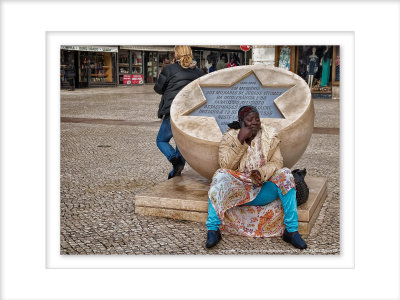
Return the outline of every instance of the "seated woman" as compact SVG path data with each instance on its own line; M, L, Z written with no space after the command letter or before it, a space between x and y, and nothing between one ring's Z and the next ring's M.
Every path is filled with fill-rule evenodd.
M219 146L219 163L221 168L216 171L213 177L209 192L209 203L207 225L208 229L206 247L210 248L216 245L221 239L220 225L224 226L224 230L231 233L249 236L272 236L283 235L285 241L300 249L305 249L307 245L298 232L298 218L295 185L293 176L288 168L283 168L283 160L279 146L280 141L274 128L262 125L257 109L252 106L242 106L238 112L238 121L228 124L230 128L223 136ZM265 223L274 216L282 212L283 206L283 222L285 226L284 232L281 218L274 218L271 231L265 230Z

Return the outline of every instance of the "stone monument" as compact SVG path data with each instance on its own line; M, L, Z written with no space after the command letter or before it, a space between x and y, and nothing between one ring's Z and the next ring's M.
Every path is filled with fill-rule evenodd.
M136 213L205 222L207 215L209 182L218 167L218 148L222 135L226 132L228 123L237 120L237 113L239 108L244 105L253 105L259 109L261 120L264 124L275 127L279 133L281 141L280 147L284 161L284 166L290 168L298 161L306 149L312 135L314 122L314 108L309 88L305 81L297 75L289 71L265 65L251 65L224 69L201 77L187 85L174 99L171 109L171 125L174 139L186 161L202 178L193 172L169 180L141 194L136 196ZM309 201L298 207L299 219L299 231L303 234L308 234L326 197L327 190L326 179L305 176L310 189Z
M295 164L305 151L312 134L314 122L314 109L309 88L303 79L291 72L277 68L261 65L248 66L229 68L203 76L189 84L176 96L171 108L171 125L174 138L183 156L193 169L203 176L210 179L218 168L218 147L220 139L227 128L226 124L237 119L237 113L240 106L249 104L258 108L263 123L274 127L278 130L281 141L280 147L284 161L284 166L290 168Z

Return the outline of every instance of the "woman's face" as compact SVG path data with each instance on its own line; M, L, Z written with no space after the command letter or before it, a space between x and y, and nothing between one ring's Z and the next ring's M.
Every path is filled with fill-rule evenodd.
M259 114L258 112L253 112L249 114L243 119L243 121L245 126L250 128L253 136L257 135L257 133L261 128L261 123L260 119Z

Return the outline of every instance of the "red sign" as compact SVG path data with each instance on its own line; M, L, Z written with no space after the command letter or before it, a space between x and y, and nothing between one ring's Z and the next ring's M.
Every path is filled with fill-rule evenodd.
M242 50L247 52L248 51L251 49L251 45L241 45L240 47Z
M123 75L123 84L143 84L144 79L142 74L137 74L139 75Z
M132 84L143 84L144 79L142 74L138 75L132 75Z
M123 84L131 84L131 75L123 75Z

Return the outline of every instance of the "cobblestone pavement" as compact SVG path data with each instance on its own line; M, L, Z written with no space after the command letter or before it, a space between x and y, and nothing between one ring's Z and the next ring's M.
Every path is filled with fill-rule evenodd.
M340 202L339 171L340 138L336 130L318 131L312 136L309 146L301 159L294 167L307 168L308 175L328 177L328 196L322 208L319 216L311 232L305 239L309 247L303 251L295 249L278 238L251 238L229 235L224 235L222 240L214 249L208 250L204 248L206 233L205 225L200 223L136 215L134 198L136 194L165 180L170 169L170 164L156 147L155 141L158 130L161 123L156 116L160 96L153 92L152 86L87 89L61 92L61 221L60 254L185 254L198 255L221 254L340 254ZM339 100L324 100L314 100L316 114L315 127L324 128L339 128L340 122ZM186 166L184 173L191 168Z

